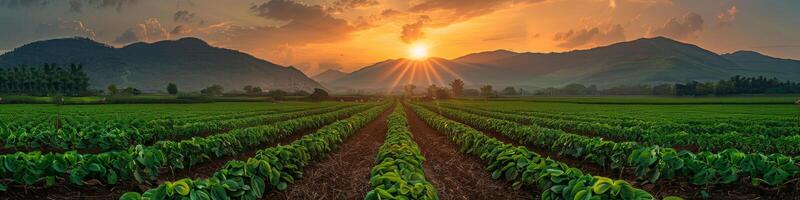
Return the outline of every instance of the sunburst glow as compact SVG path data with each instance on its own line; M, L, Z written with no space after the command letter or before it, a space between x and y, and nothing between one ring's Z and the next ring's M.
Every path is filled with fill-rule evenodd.
M426 59L429 55L429 46L423 43L418 43L413 45L412 45L410 49L409 48L409 53L408 57L411 59L418 60L422 60Z

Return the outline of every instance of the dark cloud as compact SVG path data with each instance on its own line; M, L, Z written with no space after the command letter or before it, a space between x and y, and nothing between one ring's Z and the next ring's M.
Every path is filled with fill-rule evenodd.
M420 20L415 23L411 24L407 24L402 27L401 40L407 43L412 43L424 37L424 34L423 30L424 24L423 20Z
M733 6L724 12L720 13L717 17L719 21L719 25L724 26L730 25L736 18L738 11L736 6Z
M625 40L624 29L621 25L617 24L617 25L612 26L606 30L601 30L601 27L596 27L585 29L570 30L565 32L560 32L555 34L553 41L560 42L556 45L563 48L573 48L591 46L597 46L609 44Z
M389 18L403 15L403 12L397 10L391 9L386 9L382 11L380 15L384 17L388 17Z
M10 9L23 8L41 8L51 4L56 3L67 2L69 5L69 11L74 12L82 12L84 8L114 8L118 11L122 11L124 7L132 5L138 2L138 0L0 0L0 7L5 7Z
M187 25L178 25L171 31L170 32L171 35L185 35L191 33L192 31L191 27L190 27Z
M0 7L4 7L9 9L26 8L40 8L48 5L53 2L55 1L51 0L0 0Z
M289 0L273 0L266 3L252 6L250 10L257 16L280 21L286 21L285 25L277 26L249 26L225 25L225 28L219 28L226 36L227 40L222 43L241 48L269 48L278 45L290 44L291 45L303 45L309 43L326 43L340 41L351 38L352 34L359 30L356 26L351 25L348 21L331 16L324 8L318 5L308 5Z
M178 22L190 22L194 19L195 15L196 14L186 10L182 10L175 12L173 15L173 21Z
M136 4L139 0L69 0L70 7L70 11L75 12L81 12L85 8L113 8L120 13L125 7L130 6Z
M337 0L332 3L332 4L328 9L329 12L342 12L347 10L359 8L364 8L379 5L380 3L376 0Z
M114 42L118 44L126 44L139 41L150 42L164 40L170 38L170 34L161 24L156 18L146 19L143 23L138 24L134 27L128 29L115 39Z
M49 37L62 36L80 36L92 38L96 38L96 32L92 29L87 27L83 22L75 20L73 21L66 21L60 20L55 22L47 23L43 23L38 25L36 29L36 33L41 36Z
M704 22L702 18L699 14L691 12L685 15L682 19L672 18L667 21L663 26L648 30L647 35L652 36L665 36L670 37L676 39L688 39L694 37L703 30L703 26Z
M408 11L419 13L441 11L449 12L446 15L434 18L438 21L441 20L441 23L447 24L467 20L476 17L491 13L510 4L527 4L541 2L545 0L426 0L411 7Z

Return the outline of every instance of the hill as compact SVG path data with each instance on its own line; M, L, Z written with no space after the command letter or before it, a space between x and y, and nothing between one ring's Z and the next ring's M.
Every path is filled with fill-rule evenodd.
M55 63L59 64L80 63L90 78L90 85L94 88L104 88L111 83L123 87L131 86L146 91L164 91L168 82L175 82L182 91L196 91L213 84L218 84L227 89L239 89L246 85L254 85L267 89L300 90L313 91L314 87L323 87L293 67L283 67L235 50L214 47L197 38L186 38L148 43L136 43L117 48L85 38L66 38L34 42L17 48L0 56L0 67L10 67L23 65L36 66L45 63Z
M515 76L512 72L501 69L461 63L442 58L429 58L425 60L397 59L383 61L363 68L337 80L330 83L333 88L344 88L374 90L378 90L391 89L397 91L402 90L403 86L409 84L413 84L419 87L434 84L440 86L445 86L451 81L458 78L465 80L466 85L472 85L481 84L481 82L474 82L470 80L488 81L493 83L514 84L512 81L523 77L516 77L513 79L507 79Z
M325 71L312 77L311 78L321 83L329 83L336 80L348 75L348 73L342 72L338 70L333 69L329 69Z
M605 88L621 85L654 84L694 81L713 81L730 78L735 75L777 77L784 80L800 80L800 61L775 58L752 52L739 52L731 54L720 55L695 45L680 42L664 37L638 39L590 49L556 53L519 53L506 50L499 50L469 54L452 60L432 57L431 68L418 68L409 75L403 75L403 66L398 63L411 62L402 59L385 61L366 67L332 83L338 87L348 87L358 89L366 89L389 88L395 84L392 78L401 77L399 83L412 83L418 86L426 86L432 84L442 85L460 76L470 85L492 84L497 87L514 86L535 89L545 87L566 85L571 83L592 84ZM427 79L424 69L441 76Z

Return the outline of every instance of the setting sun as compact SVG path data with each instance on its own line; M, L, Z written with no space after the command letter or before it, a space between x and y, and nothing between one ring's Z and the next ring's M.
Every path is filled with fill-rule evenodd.
M429 47L425 44L419 43L411 46L409 50L409 58L412 59L419 60L423 60L427 58L429 53L428 51Z

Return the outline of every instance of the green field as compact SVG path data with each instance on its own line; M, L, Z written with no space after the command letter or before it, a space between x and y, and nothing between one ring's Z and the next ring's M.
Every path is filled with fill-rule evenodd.
M651 97L569 97L553 98L523 98L414 101L399 99L369 102L234 102L175 104L93 104L86 105L0 104L0 184L0 198L83 198L87 195L113 199L180 199L184 198L217 199L276 198L281 195L299 198L362 182L361 192L339 196L343 198L388 199L394 198L425 199L446 198L450 195L480 196L501 199L516 197L552 199L574 199L586 194L606 199L642 199L676 197L688 199L748 199L760 197L783 199L799 193L790 187L800 175L800 106L787 103L792 97L671 98ZM491 191L476 192L446 186L441 184L475 184L479 188L502 185ZM582 188L582 193L563 191L556 188ZM68 192L77 189L94 191L78 195ZM770 194L758 192L764 188L778 191ZM370 172L362 175L348 174L357 171Z

